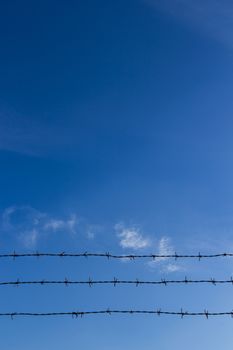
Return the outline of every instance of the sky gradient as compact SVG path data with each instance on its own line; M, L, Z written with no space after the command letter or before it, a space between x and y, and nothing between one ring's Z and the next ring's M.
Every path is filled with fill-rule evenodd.
M233 251L233 143L232 134L233 48L232 29L233 4L229 1L158 0L78 1L49 0L37 2L9 0L0 4L0 246L1 252L60 251L131 253L211 253ZM232 322L231 318L203 319L144 316L92 316L77 320L72 318L40 319L0 319L2 334L0 342L4 350L21 349L61 349L79 346L83 349L148 349L156 346L160 349L186 349L188 341L190 350L199 348L232 349ZM1 288L1 312L41 312L116 308L157 309L199 311L229 311L233 309L230 286L116 286L69 286L26 286ZM41 259L1 260L0 280L55 279L111 279L115 277L124 279L199 278L229 278L233 273L232 259L200 262L164 259L157 262L143 261L107 261L99 259Z

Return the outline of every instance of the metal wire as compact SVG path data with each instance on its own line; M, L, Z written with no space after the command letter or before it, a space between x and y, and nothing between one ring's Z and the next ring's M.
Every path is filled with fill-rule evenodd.
M82 257L86 258L91 257L101 257L109 259L129 259L129 260L149 258L154 260L159 259L166 259L170 258L179 259L192 258L200 260L203 259L212 258L229 257L233 257L233 253L229 253L207 254L200 254L202 253L187 255L189 254L176 254L178 253L170 254L164 254L160 255L156 254L147 254L139 255L135 254L119 255L112 254L107 252L105 253L93 253L89 252L79 253L68 253L64 252L56 253L45 253L41 252L27 253L18 253L15 252L7 254L0 254L0 258L10 258L17 259L15 258L34 257Z
M137 286L142 285L159 285L180 284L209 284L213 285L222 284L233 284L233 277L227 280L219 280L214 278L206 279L193 280L186 277L181 280L170 280L166 279L156 280L141 280L137 279L133 280L122 280L114 277L112 280L94 280L90 278L87 280L69 280L66 278L63 280L41 280L21 281L19 278L15 281L0 281L0 286L6 286L13 285L17 286L22 285L64 285L68 286L69 285L89 285L90 287L94 285L112 285L116 286L117 285L128 284Z
M62 316L71 316L75 318L82 317L86 315L94 315L129 314L134 315L138 314L145 315L155 315L159 316L163 315L172 316L179 316L183 318L187 316L193 317L198 316L205 316L207 319L212 316L231 316L233 319L233 311L215 312L210 312L206 310L199 312L192 312L180 310L181 311L168 311L159 309L155 310L152 309L148 310L121 310L107 309L105 310L77 311L53 312L5 312L0 313L0 317L11 317L11 318L23 316L28 317L39 317ZM180 284L210 284L214 285L221 284L233 284L233 278L223 280L213 279L215 278L193 280L186 277L182 280L170 280L166 279L156 280L141 280L137 279L133 280L123 280L115 278L111 280L92 280L90 277L89 280L69 280L66 278L63 280L38 280L20 281L19 279L15 281L4 281L0 282L0 286L15 285L39 285L60 284L68 286L74 284L83 284L91 286L98 284L111 284L115 286L119 284L131 284L136 286L143 285L157 285ZM116 255L108 253L91 253L87 252L81 253L68 253L64 252L58 253L43 253L39 252L31 253L18 253L14 252L9 254L0 254L0 258L10 258L41 257L82 257L86 258L91 257L101 257L109 259L131 259L129 260L148 258L155 260L173 258L176 260L180 258L196 258L199 260L206 258L210 258L233 257L233 253L205 254L188 255L178 254L177 253L164 255L150 254L139 255L135 254L125 255Z
M8 316L12 318L21 316L32 317L39 317L62 316L71 316L74 318L82 317L86 315L104 315L109 314L107 315L118 314L129 314L133 315L137 314L152 315L163 316L161 315L175 316L179 316L183 318L187 316L193 317L198 316L203 316L207 319L212 316L229 316L233 317L233 311L219 312L210 312L207 310L200 312L190 312L181 310L177 312L175 311L164 311L160 309L154 310L116 310L106 309L108 310L88 311L80 311L58 312L37 313L31 312L14 312L0 313L0 317L6 317Z

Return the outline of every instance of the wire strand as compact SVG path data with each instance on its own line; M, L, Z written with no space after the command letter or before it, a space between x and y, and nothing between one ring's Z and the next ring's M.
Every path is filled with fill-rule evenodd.
M183 318L187 316L193 317L198 316L203 316L208 319L209 317L216 316L229 316L233 317L233 311L219 312L210 312L206 310L199 312L190 312L181 310L177 312L175 311L164 311L160 309L154 310L116 310L106 309L108 310L86 311L80 311L58 312L37 313L31 312L12 312L0 313L0 317L6 317L8 316L12 318L21 316L34 317L39 317L62 316L71 316L74 318L82 317L86 315L104 315L109 314L107 315L118 314L129 314L133 315L137 314L152 315L163 316L161 315L175 316L179 316Z
M15 281L0 281L0 286L7 286L12 285L16 286L23 285L66 285L66 286L71 285L89 285L90 287L94 285L115 285L113 286L127 284L138 286L141 285L158 285L181 284L209 284L213 285L222 284L233 284L233 278L226 280L219 280L214 278L193 280L186 277L181 280L170 280L166 279L156 280L141 280L137 279L133 280L123 280L116 278L109 280L94 280L90 278L87 280L69 280L66 278L63 280L39 280L21 281L19 278Z
M191 258L200 260L203 259L215 258L228 257L233 257L233 253L229 253L207 254L200 254L202 253L187 255L189 254L176 254L178 253L170 254L146 254L140 255L136 254L118 255L112 254L107 252L105 253L93 253L89 252L79 253L65 253L67 252L53 253L38 252L30 253L18 253L15 252L7 254L0 254L0 258L10 258L17 259L15 258L36 257L75 257L85 257L83 258L94 257L112 259L129 259L129 260L149 258L154 260L159 259L157 260L163 259L174 258L175 260L180 259Z

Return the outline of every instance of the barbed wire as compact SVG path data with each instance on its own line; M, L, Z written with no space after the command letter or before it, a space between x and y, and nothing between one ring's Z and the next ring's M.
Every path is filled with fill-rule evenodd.
M219 280L214 278L193 280L186 277L181 280L171 280L167 279L155 280L141 280L137 279L133 280L122 280L114 277L112 280L94 280L90 278L87 280L70 280L66 278L63 280L39 280L21 281L19 278L15 281L0 281L0 286L6 286L13 285L17 286L22 285L67 285L65 286L72 285L89 285L90 287L94 285L108 285L108 284L116 286L117 285L128 284L137 286L142 285L159 285L180 284L209 284L213 285L222 284L233 284L233 277L227 280Z
M104 315L109 314L107 315L118 314L129 314L133 315L137 314L152 315L163 316L161 315L175 316L179 316L183 318L187 316L192 317L199 316L203 316L208 319L209 317L216 316L231 316L233 319L233 311L219 312L210 312L207 310L200 312L190 312L181 310L177 312L178 311L163 311L162 309L152 310L117 310L105 309L107 310L89 311L80 311L58 312L37 313L31 312L12 312L0 313L0 317L6 317L8 316L12 318L21 316L32 317L39 317L62 316L71 316L74 318L82 317L86 315Z
M76 253L61 252L55 253L38 252L30 253L16 253L15 251L12 253L4 254L0 254L0 258L10 258L17 259L15 258L34 257L59 257L63 258L68 257L82 257L86 258L91 257L101 257L109 259L127 259L131 260L148 258L153 260L168 259L174 258L175 260L179 259L192 258L200 260L203 259L214 258L229 257L233 257L233 253L204 254L199 253L197 254L177 254L176 252L172 254L142 254L144 255L136 254L128 254L118 255L112 254L108 252L104 253L94 253L90 252Z

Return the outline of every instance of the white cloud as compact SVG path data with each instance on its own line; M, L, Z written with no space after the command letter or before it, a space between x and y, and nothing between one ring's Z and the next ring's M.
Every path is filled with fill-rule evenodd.
M56 231L61 229L64 228L65 223L64 222L63 220L54 219L50 219L49 221L45 223L44 228L45 230L49 230L51 229L52 231Z
M69 217L71 218L67 220L67 227L69 228L70 232L75 233L76 233L76 232L75 228L78 223L78 220L75 214L73 214Z
M25 247L28 248L34 248L36 246L39 235L39 231L34 228L32 230L23 232L20 235L20 239Z
M17 207L12 206L7 208L6 208L3 213L2 216L2 222L3 226L5 229L10 227L10 221L11 215L15 212L16 208Z
M119 224L115 225L115 227L116 232L117 230L117 235L120 240L119 243L122 248L130 248L136 250L145 248L149 246L150 246L150 241L149 239L144 237L138 228L132 227L126 227L125 228L123 224Z
M179 271L181 269L179 265L175 264L170 264L170 263L164 266L165 270L165 272L166 272L170 273Z
M3 231L18 239L21 244L27 248L31 248L36 246L42 238L48 238L49 234L60 231L75 234L78 223L77 215L72 215L66 219L62 218L54 218L47 214L39 211L29 206L12 206L5 209L2 215L2 220L1 225Z
M154 260L149 262L148 265L153 268L157 268L159 267L162 272L170 273L179 271L181 268L178 264L172 263L171 262L171 258L163 257L159 257L161 258L157 258ZM158 243L158 247L156 253L158 255L172 255L175 253L170 238L166 237L162 237L159 241Z
M3 229L7 230L11 230L15 228L19 230L22 228L28 227L35 226L39 225L42 221L46 219L47 214L41 212L29 206L10 206L3 211L2 216L2 225Z
M76 233L75 228L78 222L76 215L71 215L69 219L65 220L60 219L56 219L52 218L47 221L44 225L44 229L48 231L48 230L52 230L54 232L62 230L67 230L67 231L72 233Z
M87 233L85 234L87 234L87 238L91 240L92 239L94 239L95 235L94 231L91 229L87 229Z
M100 225L94 224L87 224L85 229L86 233L86 237L91 240L95 238L96 234L100 233L100 232L105 229Z
M162 237L159 242L158 247L158 255L170 255L174 254L174 250L170 242L170 239L167 237ZM163 257L159 258L157 258L156 261L164 261L168 259L169 258Z

